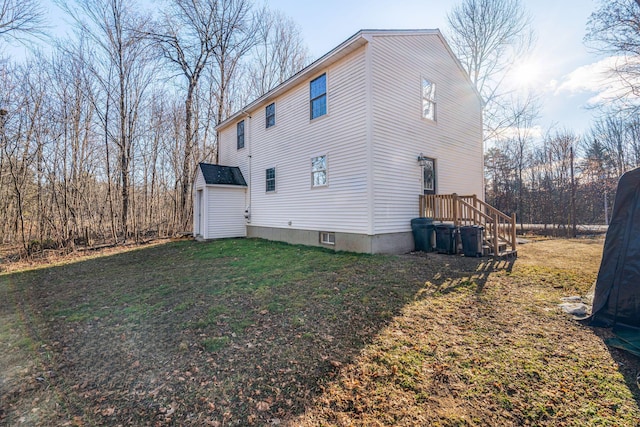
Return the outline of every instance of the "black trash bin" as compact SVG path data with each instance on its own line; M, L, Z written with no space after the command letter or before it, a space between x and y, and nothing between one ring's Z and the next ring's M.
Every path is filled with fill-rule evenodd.
M463 254L467 257L479 257L483 255L483 227L476 225L466 226L460 227L460 231L462 243Z
M441 253L450 254L455 254L456 252L455 232L456 228L453 224L439 224L435 226L436 242L436 248L437 252Z
M434 227L432 218L427 218L421 217L419 218L415 218L411 220L411 226L414 239L415 249L416 251L433 252L434 240Z

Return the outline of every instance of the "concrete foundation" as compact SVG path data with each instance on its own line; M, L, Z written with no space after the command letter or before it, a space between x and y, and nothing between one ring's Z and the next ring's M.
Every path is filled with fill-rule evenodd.
M391 233L375 235L368 235L352 233L335 232L335 244L332 245L320 243L320 230L306 230L283 228L262 227L250 225L247 225L247 237L252 237L303 245L324 247L338 251L346 251L364 253L397 254L409 252L414 250L414 244L413 237L411 232Z

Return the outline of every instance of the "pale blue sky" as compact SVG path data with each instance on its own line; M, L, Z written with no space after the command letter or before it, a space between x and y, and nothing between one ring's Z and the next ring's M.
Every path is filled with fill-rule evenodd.
M590 52L583 43L587 19L599 3L595 0L522 0L531 15L538 40L535 48L531 53L531 62L538 72L533 83L541 89L543 105L539 122L540 133L552 126L570 129L578 133L588 130L594 112L585 108L589 100L597 97L599 92L593 79L598 61L604 59ZM439 28L446 34L447 25L446 16L458 0L326 0L319 2L296 0L264 0L274 9L279 9L299 24L304 38L314 59L320 57L361 29L404 29ZM49 9L49 17L53 26L51 33L62 36L68 30L51 0L42 0L45 7ZM22 48L11 49L11 55L19 55ZM254 0L259 3L263 0Z
M535 83L543 90L543 106L539 123L542 131L551 126L570 129L579 133L588 130L593 112L584 108L589 100L597 94L590 81L575 81L579 77L584 78L584 72L579 76L570 74L579 68L596 63L602 58L588 51L583 42L587 20L598 4L595 0L524 0L523 2L530 13L537 36L536 47L531 55L539 70ZM269 5L284 12L300 25L304 37L314 58L321 56L361 29L395 29L438 28L446 34L447 24L446 15L458 1L448 0L326 0L322 2L309 2L297 0L268 0Z

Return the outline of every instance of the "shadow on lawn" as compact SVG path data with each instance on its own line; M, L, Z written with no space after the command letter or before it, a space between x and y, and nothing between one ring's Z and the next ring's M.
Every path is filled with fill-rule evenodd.
M431 284L431 293L447 294L458 290L462 288L473 287L475 294L481 294L490 275L496 271L500 270L511 272L516 259L472 258L453 257L458 268L452 270L448 269L445 272L437 271L428 279ZM446 261L452 256L446 255L430 255L441 261L446 267L450 264ZM429 272L425 275L429 278Z
M607 344L607 340L615 336L611 328L589 327L601 340L608 350L611 357L616 363L618 367L618 371L622 374L623 378L637 405L640 409L640 358L630 353Z
M179 242L38 271L0 276L0 288L12 283L11 298L22 303L11 307L34 342L41 370L50 373L38 381L39 386L51 388L59 398L57 409L34 425L74 423L96 425L262 425L284 421L304 412L311 401L335 378L341 365L349 363L408 303L435 293L448 293L463 287L472 287L476 294L482 293L489 275L498 269L511 270L512 262L439 255L387 257L342 253L250 239L205 243ZM16 422L34 400L38 388L1 395L3 422ZM7 306L0 305L1 315L10 315Z

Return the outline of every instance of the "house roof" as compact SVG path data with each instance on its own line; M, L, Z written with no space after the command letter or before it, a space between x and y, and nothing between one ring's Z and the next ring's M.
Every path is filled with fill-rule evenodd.
M233 167L203 163L199 163L199 166L202 172L206 185L225 185L248 186L242 174L241 170L237 167Z
M235 122L244 116L249 116L252 111L274 100L280 95L299 83L310 78L321 70L333 64L367 43L372 36L417 35L434 35L440 38L445 47L449 52L459 68L467 79L470 85L481 101L480 95L471 81L466 72L446 41L439 29L411 29L397 30L389 29L385 30L373 29L363 29L358 32L324 55L279 85L264 94L238 111L216 126L216 130L220 130Z

